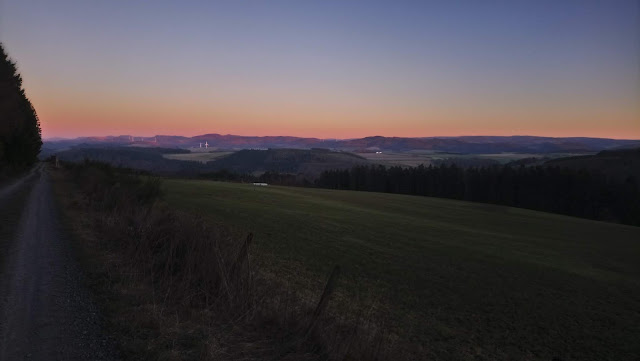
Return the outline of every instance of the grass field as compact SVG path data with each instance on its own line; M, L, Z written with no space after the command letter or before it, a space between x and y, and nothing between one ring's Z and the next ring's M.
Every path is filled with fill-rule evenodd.
M188 161L197 161L201 163L206 163L217 159L230 154L234 152L222 151L214 151L212 152L198 152L179 154L163 154L163 157L168 159Z
M238 184L203 181L167 180L164 184L167 202L173 206L206 214L214 220L255 232L254 256L278 276L301 288L318 289L335 263L342 266L344 277L339 288L337 309L355 299L377 298L380 303L377 314L390 316L387 325L395 335L415 345L414 353L437 359L499 360L550 360L553 356L567 360L634 360L640 353L640 237L640 228L593 221L506 207L430 198L387 194Z
M418 166L422 164L428 166L434 158L434 154L428 153L391 152L374 153L368 152L370 153L354 153L365 158L371 162L376 164L380 164L388 166Z

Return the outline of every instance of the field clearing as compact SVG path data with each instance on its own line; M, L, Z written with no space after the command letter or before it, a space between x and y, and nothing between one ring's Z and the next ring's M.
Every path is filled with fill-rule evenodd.
M520 159L527 158L543 158L547 157L552 159L587 154L585 153L511 153L470 154L442 153L431 151L412 151L408 152L384 152L379 154L375 153L354 153L365 158L371 162L388 166L411 166L413 167L421 165L428 166L434 162L446 159L450 160L461 159L484 159L496 161L503 164Z
M202 163L206 163L217 159L233 153L228 151L222 151L218 152L199 152L179 154L163 154L163 157L167 159L179 160L188 161L196 161Z
M334 264L342 265L344 275L334 309L338 309L349 303L350 298L380 300L378 315L389 314L387 326L401 338L416 344L416 353L438 359L492 359L549 360L555 356L570 360L633 360L640 352L640 262L640 228L593 221L514 208L423 197L388 194L270 186L260 187L244 184L183 180L165 180L166 202L176 207L208 215L211 219L255 232L254 257L275 274L300 288L319 290Z
M390 166L418 166L421 164L428 166L433 158L433 154L414 153L404 152L384 152L382 153L354 153L374 163Z

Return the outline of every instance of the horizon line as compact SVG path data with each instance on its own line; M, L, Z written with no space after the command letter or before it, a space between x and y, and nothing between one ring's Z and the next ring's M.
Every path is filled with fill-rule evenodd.
M427 136L413 136L415 137L399 136L371 135L361 137L341 138L326 138L286 135L245 135L226 133L228 134L214 133L205 133L192 136L188 136L176 134L139 135L128 134L112 135L91 135L71 137L62 137L58 136L52 137L43 137L42 141L53 141L72 140L82 138L134 137L149 138L165 136L170 137L180 137L191 138L216 135L221 136L252 137L262 138L275 137L285 137L305 139L330 140L335 141L343 141L378 137L387 138L422 139L476 137L498 137L502 138L517 137L549 138L558 139L566 139L583 138L640 141L640 139L608 137L578 136L553 136L512 134L514 135L449 135Z

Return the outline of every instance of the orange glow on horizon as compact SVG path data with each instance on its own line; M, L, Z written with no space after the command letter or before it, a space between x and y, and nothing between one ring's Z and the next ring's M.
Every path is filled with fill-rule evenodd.
M605 127L577 131L571 127L541 128L526 127L521 125L508 128L486 127L479 129L468 128L458 124L448 124L447 120L429 122L434 125L409 127L405 126L392 127L383 125L361 126L339 125L316 123L316 119L312 118L289 125L284 123L276 125L268 122L254 121L249 124L241 123L237 117L213 118L182 120L170 115L141 119L134 116L121 116L113 118L106 114L99 114L87 116L70 112L45 116L40 115L43 138L61 137L70 138L85 136L99 136L132 134L144 136L161 135L193 136L212 133L251 136L290 136L329 139L340 139L359 138L369 136L406 137L461 136L502 136L523 135L557 137L588 137L622 139L640 139L640 131L632 128L628 131L613 132ZM629 119L628 123L633 125L633 119Z
M526 108L496 109L471 105L466 108L449 106L413 107L370 105L334 107L329 106L301 104L242 104L246 99L224 104L210 104L200 101L169 102L165 98L155 101L148 99L101 97L80 94L67 97L45 97L35 91L32 100L40 118L44 138L63 137L122 135L169 135L192 136L210 133L256 136L291 136L336 139L357 138L378 135L384 136L413 137L482 135L508 136L513 135L528 135L558 137L592 137L626 139L640 139L640 118L633 111L611 110L571 112L563 109L548 109L535 111ZM619 125L614 129L610 126L611 118Z

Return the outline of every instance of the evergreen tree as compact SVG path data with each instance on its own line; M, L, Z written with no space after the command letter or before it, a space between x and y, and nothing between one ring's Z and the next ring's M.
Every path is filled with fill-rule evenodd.
M16 64L10 60L1 43L0 45L0 168L10 167L15 168L26 167L36 162L42 145L40 124L34 108L26 96L22 84L22 79L17 71Z

